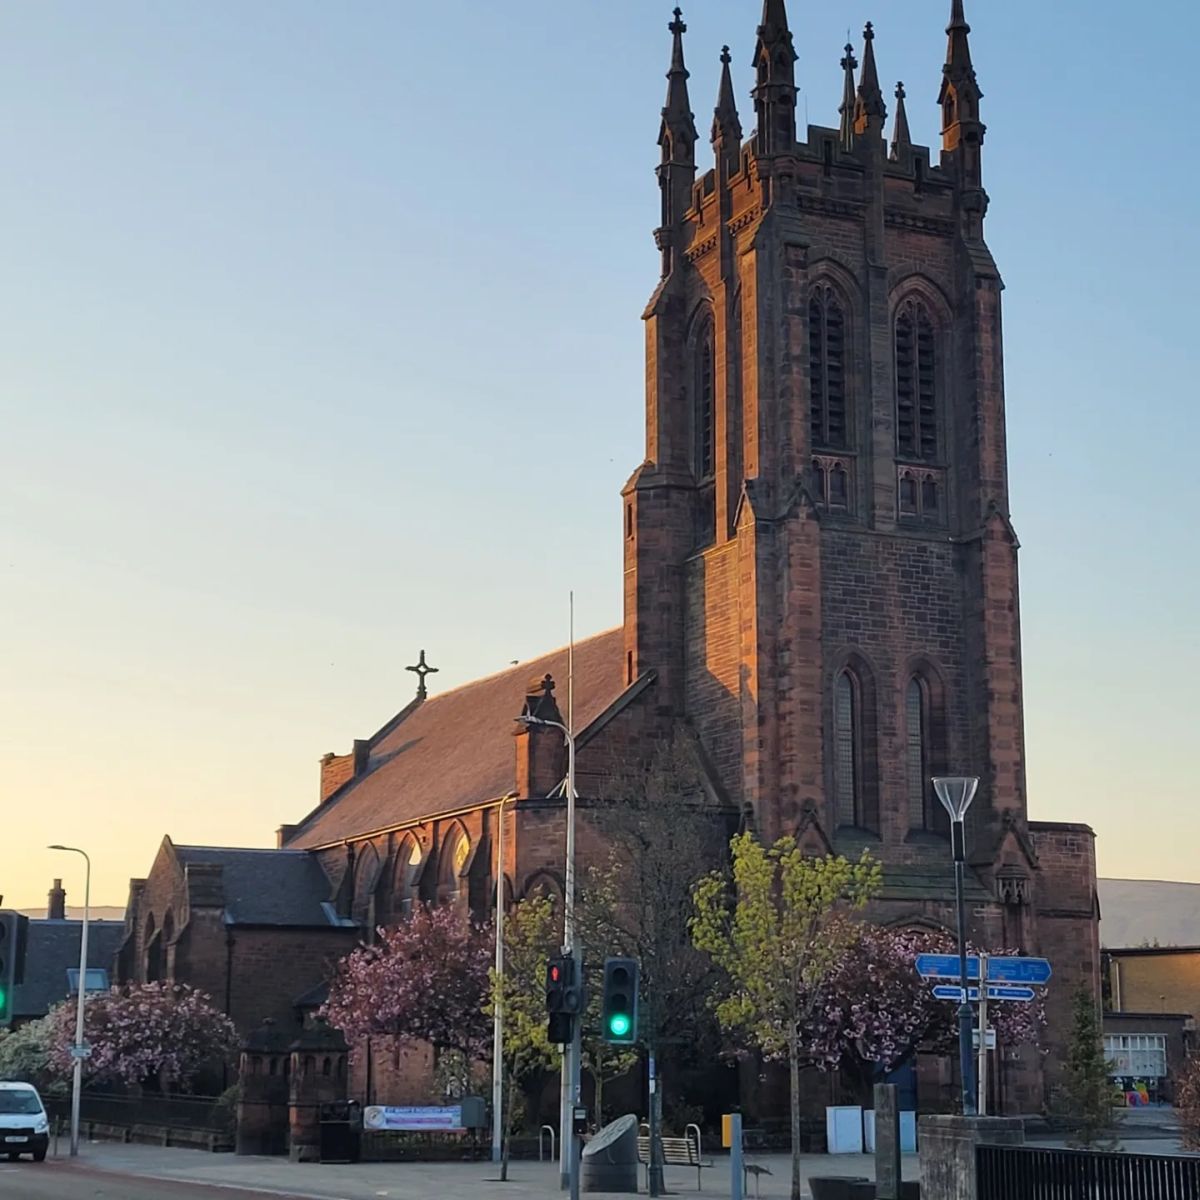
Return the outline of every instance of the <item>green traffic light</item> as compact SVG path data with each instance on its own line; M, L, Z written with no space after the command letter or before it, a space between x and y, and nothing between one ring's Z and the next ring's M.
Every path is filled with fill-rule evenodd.
M609 1030L612 1035L619 1037L623 1037L629 1033L631 1024L630 1019L626 1014L618 1013L612 1015L609 1019Z

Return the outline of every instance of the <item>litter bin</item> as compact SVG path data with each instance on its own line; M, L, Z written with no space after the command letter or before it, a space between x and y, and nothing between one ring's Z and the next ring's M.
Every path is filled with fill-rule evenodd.
M319 1124L319 1162L324 1163L354 1163L361 1159L361 1130L353 1118L351 1105L345 1102L321 1104Z
M602 1129L591 1139L583 1150L581 1162L581 1191L586 1192L599 1192L637 1194L638 1190L638 1123L635 1115L625 1115Z

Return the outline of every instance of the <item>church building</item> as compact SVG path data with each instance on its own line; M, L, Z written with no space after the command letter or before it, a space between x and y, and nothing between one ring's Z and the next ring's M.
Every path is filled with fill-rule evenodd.
M869 23L860 52L846 45L839 121L798 129L795 38L783 0L766 0L753 49L752 132L744 137L728 48L716 66L716 102L703 166L685 59L685 23L676 9L658 150L660 277L646 309L646 447L614 513L624 548L624 623L574 647L574 710L581 812L600 798L606 772L684 729L699 742L712 796L766 841L791 833L812 853L875 854L885 882L872 919L908 927L955 928L949 827L929 781L939 773L979 776L980 787L967 821L970 927L978 943L1048 956L1056 971L1047 999L1051 1061L1061 1059L1073 990L1100 986L1094 836L1088 825L1031 821L1026 796L1017 543L1008 494L1000 273L986 244L985 123L962 0L952 1L943 75L919 88L940 106L941 152L912 143L903 84L885 97ZM278 850L239 851L277 862L298 915L279 940L278 958L298 962L294 944L344 947L346 931L401 920L416 902L451 904L486 918L494 902L497 822L505 821L505 894L562 887L565 751L558 729L514 723L523 712L562 723L568 653L562 652L441 694L430 694L423 652L416 698L348 753L323 759L317 807L279 831ZM193 847L159 856L175 885L134 881L120 976L132 980L191 955L220 969L220 954L197 944L233 926L238 906L192 929L188 895L220 903L222 878L253 879L248 860ZM997 1064L997 1099L1010 1111L1038 1111L1047 1095L1041 1055L1026 1047ZM288 1004L323 982L318 953L307 954L310 978L287 974ZM279 1011L278 980L268 952L260 960L264 1010ZM423 1099L415 1070L388 1083L388 1102ZM172 941L193 946L182 956L163 942L170 894Z

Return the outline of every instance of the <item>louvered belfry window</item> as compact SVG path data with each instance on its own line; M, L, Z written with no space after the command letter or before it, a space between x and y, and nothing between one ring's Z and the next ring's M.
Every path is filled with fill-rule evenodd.
M937 370L934 326L926 306L918 300L909 300L901 309L896 321L895 336L897 414L897 450L900 458L909 461L936 462L939 454L937 407Z
M846 385L846 325L844 311L834 291L827 286L821 286L813 296L809 308L810 396L811 437L814 449L849 449Z

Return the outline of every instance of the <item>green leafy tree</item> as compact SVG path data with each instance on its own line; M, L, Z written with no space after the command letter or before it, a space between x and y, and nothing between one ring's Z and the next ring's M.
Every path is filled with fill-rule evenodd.
M718 1032L706 1001L715 973L711 960L695 948L688 931L693 888L724 850L733 814L714 801L706 786L695 736L679 732L644 758L629 758L607 777L601 802L588 813L609 854L585 874L577 911L588 960L596 969L609 954L635 957L640 965L638 1040L656 1059L658 1086L649 1115L652 1137L661 1132L663 1100L668 1089L677 1088L686 1068L710 1065L718 1056ZM596 1085L596 1119L602 1124L604 1083L627 1073L637 1062L636 1052L604 1044L600 1028L599 987L594 986L584 1026L584 1064Z
M1072 1125L1071 1145L1086 1148L1111 1148L1117 1143L1114 1134L1116 1124L1115 1109L1117 1094L1111 1075L1112 1064L1105 1057L1100 1019L1095 998L1089 990L1081 987L1074 995L1072 1025L1061 1095L1063 1108Z
M621 1078L637 1065L639 1056L635 1049L605 1042L601 1034L601 997L597 986L588 989L588 1003L584 1019L584 1035L582 1039L582 1067L592 1078L594 1089L594 1111L597 1125L604 1126L603 1097L605 1083Z
M809 1053L802 1040L825 981L859 934L850 913L864 908L883 881L880 866L866 851L856 863L839 856L806 857L791 837L782 838L768 850L747 831L732 840L732 879L724 872L710 873L696 887L691 930L696 947L708 954L725 975L725 986L715 997L716 1014L723 1028L757 1046L767 1058L786 1058L789 1064L792 1156L792 1199L800 1200L800 1070Z
M502 979L493 968L490 972L491 996L490 1013L499 1003L503 1020L503 1063L507 1084L501 1171L501 1180L507 1180L511 1137L520 1119L520 1085L534 1073L551 1065L556 1053L547 1039L547 1017L545 1003L545 971L548 958L556 952L559 921L555 905L548 897L535 895L519 901L506 916L504 928L504 970Z

